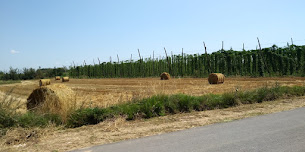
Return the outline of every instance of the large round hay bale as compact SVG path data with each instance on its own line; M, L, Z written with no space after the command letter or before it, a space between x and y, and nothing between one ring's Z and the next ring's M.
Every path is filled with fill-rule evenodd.
M62 82L69 82L69 77L63 77L62 80Z
M40 79L39 82L39 86L43 86L50 85L51 84L51 80L49 79Z
M53 84L55 85L43 86L38 88L34 90L33 91L28 98L27 101L26 105L28 110L37 112L42 114L47 113L59 114L61 117L63 121L65 121L69 112L74 109L77 108L76 101L76 96L73 90L66 86L62 84Z
M166 72L163 72L160 76L161 80L169 80L170 78L170 74Z
M60 80L61 77L60 76L56 76L55 79L56 80Z
M209 83L212 84L217 84L224 83L224 80L225 76L221 73L211 73L208 78Z

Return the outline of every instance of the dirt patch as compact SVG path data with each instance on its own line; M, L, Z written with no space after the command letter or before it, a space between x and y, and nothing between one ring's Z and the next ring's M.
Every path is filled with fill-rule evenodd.
M94 125L71 129L64 129L57 127L50 127L46 129L40 129L38 134L44 132L43 136L37 136L35 142L24 142L23 144L11 145L6 144L6 137L0 139L1 146L0 148L4 151L64 151L82 148L99 144L105 144L124 140L137 138L154 135L186 129L221 122L226 122L238 119L277 112L294 109L296 108L305 106L305 97L296 97L298 98L276 100L271 102L266 102L258 104L241 105L236 107L206 111L177 114L154 118L145 120L146 119L131 121L126 121L125 118L119 118L107 121ZM14 130L11 130L7 133L14 132Z

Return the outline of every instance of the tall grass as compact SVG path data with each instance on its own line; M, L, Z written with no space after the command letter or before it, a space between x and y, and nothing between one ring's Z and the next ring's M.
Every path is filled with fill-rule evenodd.
M126 116L126 120L131 120L139 118L148 118L162 116L172 114L195 111L200 111L226 108L234 106L241 104L245 104L260 103L266 101L271 101L282 97L297 96L305 96L305 86L296 86L292 87L284 86L279 86L277 85L271 88L265 87L251 91L245 91L225 93L221 95L209 94L201 96L191 96L182 94L170 95L158 95L148 98L140 100L134 101L132 103L128 103L114 106L107 108L86 108L80 109L71 114L69 118L68 117L67 127L78 127L83 125L94 124L98 123L107 119L112 118L118 116Z
M14 125L16 120L15 121L16 110L21 107L21 103L20 99L18 99L14 97L11 96L12 92L13 92L14 88L12 88L1 97L0 104L0 128L5 128L10 127Z

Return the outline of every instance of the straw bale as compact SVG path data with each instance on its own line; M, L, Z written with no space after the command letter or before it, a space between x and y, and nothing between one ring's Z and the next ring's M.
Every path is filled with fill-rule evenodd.
M61 77L60 76L56 76L55 79L56 80L60 80Z
M224 83L224 80L225 76L221 73L211 73L208 78L209 83L212 84L217 84Z
M62 80L62 82L69 82L69 77L63 77Z
M53 85L43 86L35 89L30 95L27 100L27 104L26 105L28 110L33 111L40 113L48 113L59 114L65 122L65 120L69 112L74 109L77 108L76 101L76 95L74 91L65 85L61 84L55 84Z
M166 72L163 72L160 76L161 80L169 80L170 78L170 74Z
M49 79L40 79L39 82L39 86L43 86L50 85L51 84L51 80Z

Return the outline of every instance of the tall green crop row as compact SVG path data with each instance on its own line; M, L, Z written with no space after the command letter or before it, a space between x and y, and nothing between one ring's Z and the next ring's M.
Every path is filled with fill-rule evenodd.
M258 76L281 76L286 75L305 76L305 46L297 46L293 45L281 48L274 45L269 48L264 48L261 50L236 51L231 49L229 50L220 50L211 54L181 54L168 56L167 58L148 58L135 61L130 60L118 62L104 62L100 64L70 67L70 76L80 78L86 77L91 78L112 78L121 77L125 78L146 77L158 77L163 72L169 72L172 77L207 77L209 73L216 72L224 73L227 76L236 76L236 75L257 77Z

